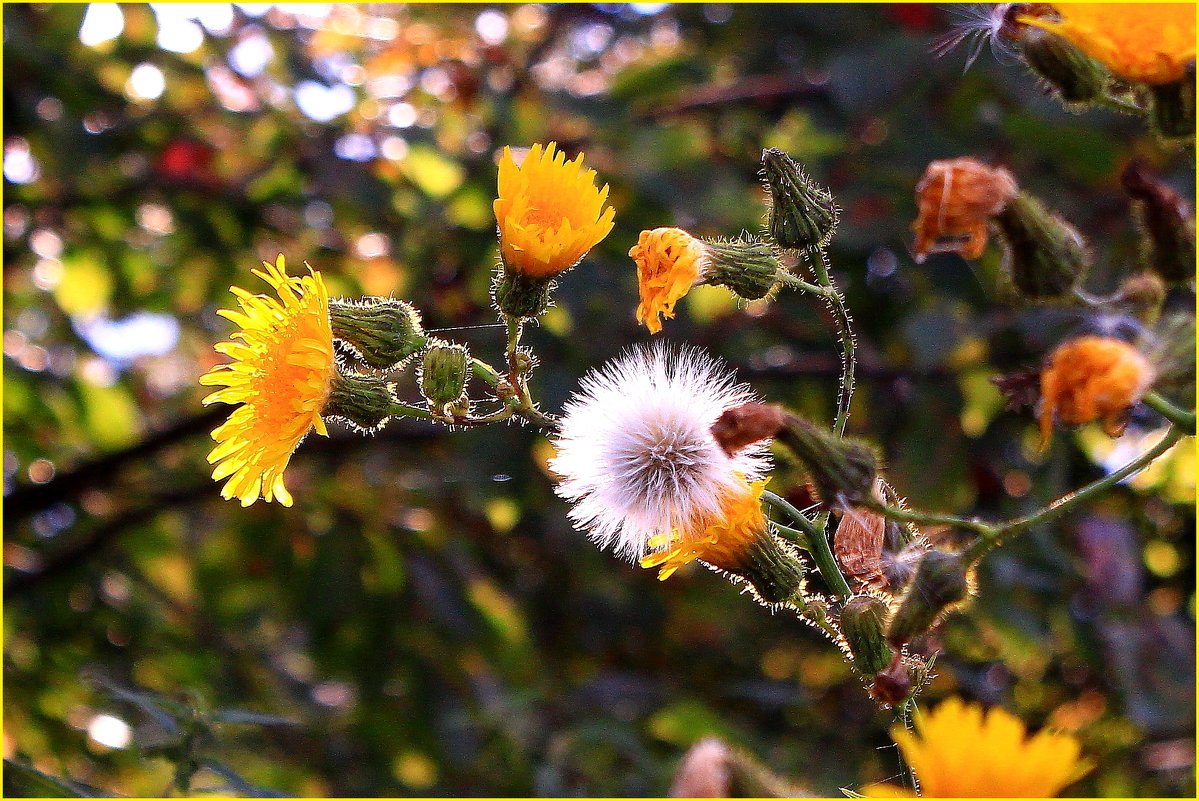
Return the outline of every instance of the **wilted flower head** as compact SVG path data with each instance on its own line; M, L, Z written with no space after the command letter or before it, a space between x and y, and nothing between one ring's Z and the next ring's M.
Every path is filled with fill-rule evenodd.
M288 276L283 255L279 256L275 265L264 262L265 271L252 271L278 292L279 300L232 287L242 309L218 311L241 329L232 335L234 340L216 345L216 350L235 359L231 363L220 365L199 379L202 384L225 386L202 400L205 405L218 402L241 404L211 436L218 443L208 456L208 462L217 464L212 477L217 480L229 477L221 493L226 499L236 497L247 507L260 498L290 506L293 499L284 484L283 473L294 450L310 429L328 436L321 414L325 408L336 369L327 290L319 272L298 278Z
M989 166L971 158L962 158L935 161L929 164L916 188L918 216L912 227L916 234L915 257L919 264L931 253L955 252L968 259L978 258L984 251L987 241L989 221L1000 212L1019 191L1015 180L1007 170Z
M1090 769L1082 758L1078 740L1070 735L1043 731L1030 738L1022 721L1000 708L984 709L951 697L926 714L916 713L914 734L898 724L890 732L919 783L921 796L935 798L958 797L1052 797ZM868 796L900 797L913 795L910 791L889 785L876 785L864 789Z
M769 539L767 521L761 509L761 497L766 484L765 480L746 483L741 490L726 496L720 513L706 528L690 536L660 536L662 548L640 559L641 567L660 567L659 578L664 581L680 568L697 559L727 571L739 572L748 560L749 554L761 540Z
M1078 425L1099 420L1108 436L1117 437L1124 431L1126 413L1131 406L1138 402L1153 383L1154 371L1148 360L1130 344L1112 337L1082 336L1064 343L1055 350L1041 376L1041 402L1040 421L1043 444L1048 444L1055 418L1068 425Z
M506 268L530 277L548 279L574 266L587 252L610 232L613 226L614 209L604 206L609 192L606 184L601 190L595 185L596 171L583 168L583 154L569 162L553 141L544 147L534 144L519 167L506 146L499 165L498 197L494 202L494 212L498 222L501 256Z
M1195 6L1190 3L1059 3L1052 6L1057 16L1033 15L1020 17L1021 22L1038 27L1063 37L1091 57L1105 65L1115 74L1129 81L1152 84L1169 83L1183 78L1188 64L1196 59L1196 25Z
M629 256L636 261L640 299L637 311L637 319L644 324L651 333L658 333L662 328L661 317L673 318L675 305L700 279L706 259L702 242L679 228L662 227L641 232L637 244L630 249Z
M651 347L633 349L584 377L579 391L567 402L550 468L562 477L557 494L574 504L569 517L599 545L629 559L638 559L650 551L650 539L660 534L687 540L722 518L732 498L743 498L749 482L758 480L768 467L763 445L751 446L729 457L711 434L712 423L726 410L754 399L748 389L734 384L734 375L713 359L694 349L675 349L659 344Z

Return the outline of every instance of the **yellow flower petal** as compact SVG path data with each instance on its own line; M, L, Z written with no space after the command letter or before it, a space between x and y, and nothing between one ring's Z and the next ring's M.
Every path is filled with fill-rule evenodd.
M674 318L674 306L700 278L705 256L702 243L683 230L676 228L658 228L641 232L637 243L628 253L637 266L640 301L637 311L637 319L644 324L651 333L658 333L662 328L661 317Z

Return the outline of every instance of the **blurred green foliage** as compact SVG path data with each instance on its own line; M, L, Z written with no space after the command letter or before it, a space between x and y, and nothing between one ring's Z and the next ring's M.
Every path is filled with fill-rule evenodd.
M963 52L935 60L928 44L956 20L930 5L209 6L197 22L185 6L120 5L120 34L98 41L116 6L8 5L4 10L5 794L158 794L172 789L316 795L662 795L685 748L714 733L818 794L897 775L888 725L833 647L791 618L772 616L714 575L693 567L668 582L598 552L570 527L543 468L547 441L518 426L457 433L406 422L367 439L342 431L304 443L288 471L296 507L222 503L203 457L216 415L200 411L197 377L216 362L230 283L257 290L247 270L280 252L321 269L336 294L395 294L419 305L427 325L491 358L504 347L486 295L496 256L491 206L498 149L552 140L581 151L611 186L617 228L561 285L556 306L529 336L542 361L535 378L545 407L556 410L585 371L647 335L635 325L636 280L626 252L642 228L678 224L705 236L758 230L764 214L756 167L762 147L784 148L831 188L844 213L831 256L857 322L861 374L850 431L879 445L894 484L913 502L932 509L1005 517L1028 511L1098 475L1111 445L1087 431L1060 435L1042 456L1028 415L1005 412L990 376L1036 363L1064 333L1114 323L1007 305L994 247L976 264L940 255L917 268L909 254L913 186L929 160L968 155L1001 163L1089 236L1098 256L1092 290L1109 290L1136 259L1135 233L1116 176L1134 155L1190 197L1194 153L1157 142L1138 121L1107 112L1065 113L1012 58L984 57L963 74ZM954 692L1013 709L1030 724L1075 728L1097 768L1074 789L1081 794L1194 795L1194 453L1190 445L1095 507L1007 546L983 563L980 598L944 628L930 701ZM740 309L720 290L696 290L664 333L725 356L762 394L819 419L832 416L838 363L824 310L794 295ZM1132 421L1130 441L1158 420L1147 411ZM1182 289L1168 302L1193 309L1194 295Z

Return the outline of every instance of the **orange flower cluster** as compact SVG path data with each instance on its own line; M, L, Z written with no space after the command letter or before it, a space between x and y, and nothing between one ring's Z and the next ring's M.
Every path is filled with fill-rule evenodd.
M979 258L986 247L990 219L1001 211L1018 192L1018 186L1007 169L991 167L971 158L961 158L931 162L915 189L919 214L912 227L916 234L915 259L921 264L930 253L955 252L968 259Z
M1115 437L1123 433L1126 411L1138 402L1154 381L1154 372L1147 359L1128 343L1111 337L1085 336L1068 341L1055 350L1041 376L1041 405L1040 420L1043 446L1049 442L1055 417L1067 425L1077 425L1100 420L1107 435Z

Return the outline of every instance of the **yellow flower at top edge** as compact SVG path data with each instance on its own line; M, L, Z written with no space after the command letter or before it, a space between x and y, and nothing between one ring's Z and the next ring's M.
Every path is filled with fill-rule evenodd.
M1123 432L1127 409L1139 401L1153 383L1154 371L1148 360L1131 345L1117 338L1097 336L1084 336L1067 341L1055 350L1041 376L1041 401L1040 422L1043 446L1049 442L1055 417L1067 425L1079 425L1099 420L1108 436L1117 437Z
M228 479L221 493L225 499L237 497L245 507L260 498L290 506L293 499L284 484L283 473L295 449L311 428L328 436L321 413L326 404L336 369L328 296L321 274L309 268L311 274L300 278L288 276L282 254L274 265L264 262L265 271L252 271L277 291L280 300L233 287L241 311L223 310L218 312L239 327L230 340L216 345L216 350L235 360L218 366L200 378L201 384L225 387L207 396L202 403L242 404L211 435L218 445L208 454L208 462L215 463L214 480Z
M749 546L766 532L767 522L761 510L761 497L767 480L746 483L744 492L729 495L723 505L721 517L698 533L676 532L655 542L651 540L651 545L662 543L665 547L641 559L640 564L644 568L660 567L659 580L665 580L680 568L697 559L718 567L728 569L736 567Z
M1024 16L1019 20L1061 36L1119 76L1133 82L1153 84L1169 83L1184 78L1186 65L1196 58L1196 11L1193 3L1062 3L1052 5L1061 21L1041 16Z
M705 257L703 244L685 231L677 228L662 227L641 232L637 243L628 253L636 261L640 300L637 310L637 319L644 324L651 333L655 334L662 330L661 317L673 318L675 305L700 278Z
M1001 708L985 709L953 697L941 703L931 713L915 715L915 733L896 725L890 732L918 781L921 797L1051 797L1082 776L1090 768L1082 758L1078 740L1071 735L1044 731L1028 738L1024 723ZM865 794L872 797L902 797L913 795L910 791L891 785L882 784L864 788Z
M577 264L590 249L607 236L613 227L614 209L605 206L609 190L606 184L601 190L595 185L596 171L583 168L583 154L570 162L553 141L543 148L540 144L533 145L520 166L516 165L510 149L506 147L499 165L498 197L494 202L494 212L498 222L501 256L506 267L534 278L551 278Z

